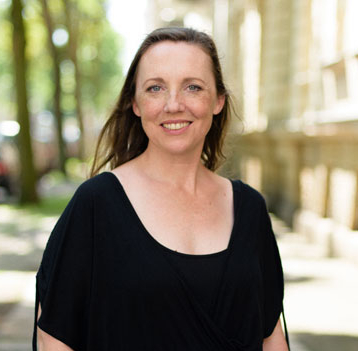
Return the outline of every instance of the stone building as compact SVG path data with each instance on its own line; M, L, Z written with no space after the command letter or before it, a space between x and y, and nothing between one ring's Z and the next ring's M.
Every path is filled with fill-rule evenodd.
M229 157L221 172L233 177L240 177L264 193L270 209L300 232L321 245L327 255L344 255L358 262L358 55L358 22L355 17L358 12L358 2L353 0L157 0L150 2L151 26L176 25L191 26L211 32L216 40L229 87L236 97L236 111L240 118L233 117L227 145Z

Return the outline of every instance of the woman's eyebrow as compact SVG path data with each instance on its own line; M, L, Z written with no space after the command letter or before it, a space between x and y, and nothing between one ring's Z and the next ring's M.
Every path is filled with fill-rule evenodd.
M159 77L152 77L147 79L143 82L143 86L144 85L151 81L163 83L166 81L163 78ZM206 82L202 79L198 77L188 77L183 80L183 83L188 83L186 82L194 81L194 80L202 82L204 84L206 84Z
M157 82L164 83L164 79L159 77L151 77L153 78L149 78L144 81L143 85L147 84L150 80L151 81Z
M184 79L184 83L189 82L194 80L202 82L204 84L206 84L206 82L202 79L198 77L189 77Z

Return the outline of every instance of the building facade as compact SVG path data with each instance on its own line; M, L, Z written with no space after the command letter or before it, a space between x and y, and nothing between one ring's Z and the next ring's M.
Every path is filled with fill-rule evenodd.
M217 43L228 85L236 99L236 110L238 117L233 117L227 144L228 159L221 172L231 177L240 177L264 193L271 210L303 234L322 245L327 255L344 255L358 261L356 254L358 247L358 38L358 21L354 18L358 11L358 2L354 0L242 0L182 1L159 0L152 1L154 25L189 25L212 33ZM165 17L166 13L176 14L175 18Z

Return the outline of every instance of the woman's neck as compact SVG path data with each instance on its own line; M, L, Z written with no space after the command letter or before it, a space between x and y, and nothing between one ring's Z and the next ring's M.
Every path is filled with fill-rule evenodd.
M151 151L147 149L144 153L139 156L135 161L142 174L153 181L163 183L163 185L169 185L184 190L193 194L197 191L197 185L199 180L203 177L208 176L210 172L202 163L200 158L201 154L181 155L165 154Z

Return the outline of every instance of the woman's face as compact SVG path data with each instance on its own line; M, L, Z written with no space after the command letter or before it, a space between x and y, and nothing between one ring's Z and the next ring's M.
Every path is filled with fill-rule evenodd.
M137 74L135 96L133 102L133 111L141 120L143 128L149 140L148 149L156 149L173 154L179 154L197 152L201 155L206 135L211 127L213 115L220 113L225 101L225 97L217 95L215 80L212 70L211 58L197 45L180 42L163 41L150 47L144 54L139 63Z

